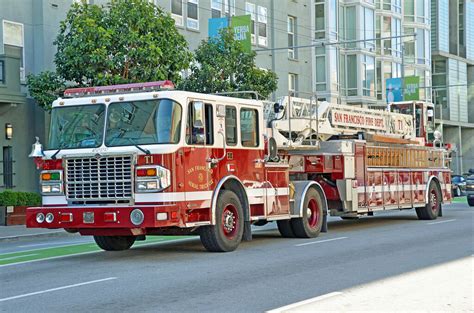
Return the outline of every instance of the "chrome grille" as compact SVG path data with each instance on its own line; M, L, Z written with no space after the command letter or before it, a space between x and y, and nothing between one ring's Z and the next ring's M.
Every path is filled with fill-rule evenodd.
M133 187L132 180L132 156L128 155L124 156L106 156L99 158L94 157L80 158L69 158L65 160L66 172L66 195L69 200L77 200L81 201L96 200L118 200L131 199Z

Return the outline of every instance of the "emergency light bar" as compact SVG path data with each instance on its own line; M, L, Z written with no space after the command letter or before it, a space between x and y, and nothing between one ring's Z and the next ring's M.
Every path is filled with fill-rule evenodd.
M165 81L160 81L140 83L123 84L106 86L91 87L75 88L66 89L64 93L64 97L80 97L92 95L103 95L119 93L151 91L163 90L170 89L174 89L174 84L169 80L163 80Z

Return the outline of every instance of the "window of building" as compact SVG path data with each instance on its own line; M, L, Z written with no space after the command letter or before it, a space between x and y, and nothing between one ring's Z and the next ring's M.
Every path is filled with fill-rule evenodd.
M410 22L414 22L415 9L414 8L415 4L415 0L404 0L404 15L405 21Z
M392 35L391 31L392 29L391 17L389 16L383 16L382 23L382 37L391 37ZM383 45L383 54L387 55L391 55L392 53L392 40L390 39L384 39L383 41L382 39Z
M366 40L375 38L374 16L374 10L369 8L364 7L364 21L363 25L364 29L363 35L364 33L364 39ZM365 41L364 44L365 48L371 49L375 48L375 41Z
M226 115L225 119L226 135L226 144L232 146L233 146L237 145L237 118L236 114L237 114L236 108L232 106L226 106Z
M199 4L199 0L188 0L187 5L187 26L188 28L198 30L199 28L199 9L198 11Z
M171 15L174 20L175 20L175 24L178 26L182 26L184 25L183 10L183 0L171 0Z
M294 46L296 46L295 37L295 32L296 26L295 17L291 16L287 16L287 22L288 42L288 57L292 59L296 58L295 50Z
M376 61L376 88L377 100L382 100L384 92L383 92L382 73L382 62L380 61Z
M400 37L396 38L392 38L392 44L391 42L392 50L392 55L396 57L401 57L401 50L402 46L401 45L401 41L402 41ZM401 20L397 18L392 18L392 28L391 30L392 36L401 36Z
M356 31L358 27L356 23L356 7L354 6L348 6L350 7L346 7L345 18L345 25L346 23L345 32L345 40L349 41L354 40L356 40ZM350 43L345 46L348 48L353 48L355 47L355 43Z
M235 14L235 0L223 0L224 6L224 10L226 18L227 17L234 16Z
M338 29L337 26L338 16L338 12L337 8L338 6L338 1L336 0L329 0L328 11L329 9L328 16L328 28L331 38L337 38Z
M323 0L315 0L315 39L321 39L325 38L325 1Z
M211 17L214 18L219 18L221 17L222 9L222 4L221 0L211 0Z
M402 3L401 5L402 0L392 0L392 11L396 12L397 13L401 14L402 11L401 8Z
M416 37L416 54L417 64L425 64L425 33L423 29L416 29L417 36Z
M315 70L316 76L316 91L324 91L327 89L326 82L326 55L325 48L323 47L319 47L315 49L316 53L316 63L315 61L316 66Z
M297 92L298 75L293 73L289 73L288 76L288 90L291 95L296 96Z
M257 110L253 109L242 108L240 111L240 122L241 138L241 142L243 147L257 147L259 144L259 139L258 118L258 114Z
M23 82L25 79L25 67L24 36L24 24L3 20L3 41L4 45L8 45L20 48L20 78Z
M418 23L424 23L425 21L425 0L415 0L416 4L416 14L417 18L416 19Z
M268 42L267 37L267 8L262 6L258 6L258 15L257 19L258 23L258 45L265 46L267 46Z
M404 51L403 51L406 64L407 63L414 63L415 61L415 37L405 37L404 40ZM408 27L404 28L404 35L409 35L414 34L414 28L413 28Z
M246 2L245 5L246 10L246 14L251 16L251 42L252 44L256 44L256 24L257 26L256 19L256 8L255 4Z
M391 2L393 1L389 0L383 0L383 10L391 11Z
M5 84L5 78L4 61L2 60L0 60L0 84Z
M363 95L366 96L375 96L375 58L372 56L365 55L363 61Z
M347 96L356 96L357 94L357 83L358 79L357 62L357 55L347 55L347 72L346 70L347 76Z
M3 183L4 183L2 187L7 189L11 189L14 187L13 182L13 177L14 175L13 170L13 166L12 147L10 146L4 146L3 149Z

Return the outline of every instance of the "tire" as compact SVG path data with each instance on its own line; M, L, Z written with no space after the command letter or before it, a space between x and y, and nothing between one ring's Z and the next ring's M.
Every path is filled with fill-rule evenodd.
M291 220L278 220L277 223L278 229L282 237L287 238L294 238L296 237L293 231L291 224Z
M416 208L416 214L420 220L433 220L437 218L441 208L441 194L438 185L433 181L429 184L428 195L428 203L423 207Z
M219 194L216 206L216 225L205 226L200 228L200 238L203 245L209 252L229 252L235 250L239 245L242 239L244 226L244 218L242 206L238 197L235 193L229 190L222 190Z
M340 216L341 219L346 220L357 220L360 218L357 216Z
M323 222L323 202L321 198L320 194L315 188L310 188L306 193L305 198L303 204L303 218L298 218L292 219L291 222L292 229L296 237L301 238L313 238L318 236L321 231Z
M467 201L469 205L470 206L474 206L474 198L468 198Z
M106 251L120 251L129 249L134 243L136 238L134 237L136 236L94 236L94 239L97 245L102 249Z

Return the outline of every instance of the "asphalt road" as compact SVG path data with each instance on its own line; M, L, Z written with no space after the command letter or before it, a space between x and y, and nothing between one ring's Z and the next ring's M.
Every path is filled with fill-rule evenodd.
M30 262L15 263L0 267L0 312L233 312L263 312L303 300L405 274L472 256L474 252L473 209L464 204L454 204L443 207L444 216L434 221L418 221L413 210L386 213L353 221L344 221L332 218L329 224L329 231L314 239L282 239L273 225L254 233L254 241L242 243L237 251L230 253L207 253L196 237L179 241L149 243L124 252L96 252ZM16 251L35 254L39 247L21 247L29 244L24 242L1 243L0 253ZM87 243L87 238L52 238L43 242L45 247ZM411 308L418 311L431 298L420 289L420 307ZM472 268L466 268L467 275L472 275Z

